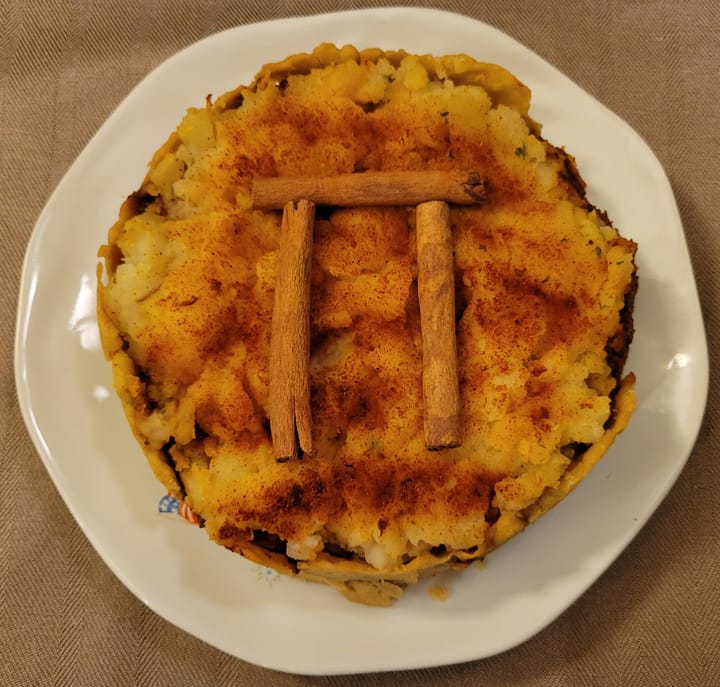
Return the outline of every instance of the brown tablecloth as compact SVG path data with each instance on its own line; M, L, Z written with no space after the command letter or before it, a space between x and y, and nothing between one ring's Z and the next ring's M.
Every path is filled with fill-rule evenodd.
M488 685L719 685L720 677L720 467L718 427L719 400L712 383L706 416L695 450L674 488L639 535L594 586L547 628L518 647L488 659L448 667L393 673L312 678L274 672L233 658L180 631L151 612L115 578L80 531L49 478L27 434L17 406L12 364L16 303L23 254L37 216L72 161L118 103L149 70L176 51L209 34L236 25L277 17L385 4L373 2L230 2L221 0L157 2L125 0L115 3L7 0L0 3L0 219L0 346L2 454L0 469L0 684L7 685ZM653 148L670 178L679 205L695 270L714 364L718 330L717 279L720 268L720 45L716 7L706 0L615 1L424 2L488 22L528 45L629 122Z

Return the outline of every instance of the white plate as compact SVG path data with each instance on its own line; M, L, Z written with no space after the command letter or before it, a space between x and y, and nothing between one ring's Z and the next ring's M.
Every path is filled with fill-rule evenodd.
M673 484L692 449L704 411L708 381L707 349L697 294L679 214L667 178L651 151L631 128L530 50L487 25L453 14L417 9L386 9L291 19L240 27L213 36L181 52L152 72L111 116L68 171L40 216L28 247L20 294L16 341L16 380L21 410L35 444L64 501L106 563L137 597L165 619L230 654L274 669L311 674L363 672L430 666L486 657L519 644L550 623L597 579L640 529ZM435 53L463 52L507 67L534 90L532 114L544 124L544 135L575 154L592 202L606 210L619 228L638 243L641 284L636 307L636 336L628 367L638 374L639 406L630 426L585 482L551 513L488 558L486 564L440 580L451 592L445 603L430 598L427 583L409 591L393 609L366 608L348 603L333 590L273 574L212 543L196 528L157 515L158 487L130 433L112 388L110 370L100 351L95 318L95 255L124 198L139 185L153 151L177 125L185 110L252 78L262 64L311 47L322 41Z

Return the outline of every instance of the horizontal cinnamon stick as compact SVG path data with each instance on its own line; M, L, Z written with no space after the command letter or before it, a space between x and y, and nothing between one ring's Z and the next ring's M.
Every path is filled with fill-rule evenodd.
M276 281L271 329L269 372L269 416L274 455L280 461L298 457L298 441L302 451L309 454L313 452L309 373L310 341L310 281L315 205L305 200L285 204L282 220L279 253L278 273Z
M424 427L426 448L433 450L460 446L460 402L455 324L455 304L453 244L447 203L440 201L428 201L418 205L416 211L418 290L423 351L423 379Z
M279 177L257 178L253 182L252 197L253 206L258 209L282 209L289 200L306 199L320 205L348 207L369 206L391 206L414 205L429 200L441 200L457 204L470 204L482 202L485 198L485 184L478 172L425 170L421 171L370 171L325 177Z

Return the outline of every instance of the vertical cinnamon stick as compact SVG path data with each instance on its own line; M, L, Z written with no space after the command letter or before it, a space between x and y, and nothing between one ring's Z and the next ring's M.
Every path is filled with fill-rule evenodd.
M305 200L289 201L284 207L281 230L278 271L275 290L271 332L269 375L269 415L275 460L285 460L298 457L298 441L303 452L312 454L312 424L310 402L309 365L310 325L310 280L315 204Z
M450 226L448 203L441 201L428 201L418 205L416 209L418 288L423 349L423 390L425 442L428 449L433 450L460 446L460 403L455 323L453 243Z

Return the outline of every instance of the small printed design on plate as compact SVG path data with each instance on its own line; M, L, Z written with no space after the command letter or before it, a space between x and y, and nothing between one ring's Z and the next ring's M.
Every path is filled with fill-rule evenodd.
M276 571L270 568L263 566L258 566L257 573L257 580L265 583L271 586L275 584L280 578L280 574Z
M158 512L162 515L169 515L176 516L189 523L196 525L200 522L197 517L184 502L166 493L159 501L158 506Z
M197 517L185 503L169 494L166 494L160 498L158 505L158 514L165 516L172 516L178 519L194 525L198 525L199 521ZM280 579L279 573L268 567L257 565L257 580L271 586Z

